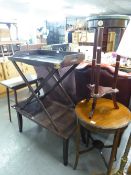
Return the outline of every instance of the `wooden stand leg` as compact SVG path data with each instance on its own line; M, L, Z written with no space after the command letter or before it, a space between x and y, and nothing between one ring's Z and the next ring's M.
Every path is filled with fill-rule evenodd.
M69 139L63 139L63 162L66 167L68 164L68 151L69 143Z
M23 126L23 121L22 116L18 111L17 114L18 120L19 132L22 132Z
M94 97L93 99L92 108L89 114L89 115L90 120L93 116L96 105L97 101L97 97Z
M115 109L119 109L119 107L116 100L116 94L112 94L112 98L114 106Z
M83 143L86 144L86 132L84 127L82 126L80 126L80 132L82 140Z
M76 168L78 163L79 157L80 141L80 124L78 124L77 129L76 133L77 131L76 136L76 157L74 167L75 170Z
M113 142L113 145L110 158L109 164L108 168L107 175L111 175L111 172L113 164L117 151L117 149L119 141L120 133L120 129L116 131Z

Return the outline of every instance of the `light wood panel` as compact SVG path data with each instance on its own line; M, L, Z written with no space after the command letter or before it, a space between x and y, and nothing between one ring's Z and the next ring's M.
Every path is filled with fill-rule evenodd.
M23 72L26 74L31 74L36 75L36 72L33 66L27 64L21 63L22 64Z
M1 62L0 65L0 81L4 80L4 79L3 66ZM0 94L4 93L5 91L6 90L4 86L0 85Z

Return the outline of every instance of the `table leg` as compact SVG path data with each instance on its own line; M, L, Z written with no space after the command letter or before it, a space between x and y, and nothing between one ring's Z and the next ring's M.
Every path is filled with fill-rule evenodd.
M10 123L12 121L11 118L11 114L10 103L10 99L9 88L7 86L6 90L7 96L8 108L9 115Z
M63 139L63 161L65 166L69 165L68 164L68 151L69 143L69 139Z
M79 122L77 126L76 137L76 156L75 163L73 169L76 169L78 162L80 154L79 155L80 145L80 126Z
M15 89L14 91L15 103L16 105L18 102L17 97L17 93Z
M23 128L23 121L22 116L18 111L17 114L18 120L19 132L22 132Z
M80 126L80 130L82 141L85 145L86 143L86 131L84 127L82 126Z
M108 168L107 175L111 175L112 165L113 167L113 162L114 162L117 151L117 148L119 143L120 133L120 129L116 131L113 142L113 145L110 158L109 164Z

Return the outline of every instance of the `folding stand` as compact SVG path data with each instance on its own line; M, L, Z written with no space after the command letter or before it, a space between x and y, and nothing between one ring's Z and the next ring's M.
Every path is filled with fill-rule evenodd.
M68 95L64 89L61 84L62 80L66 78L75 68L80 62L84 60L84 55L80 53L70 52L62 52L42 50L35 50L31 51L22 51L16 52L13 56L8 59L10 59L25 82L32 94L29 98L22 102L21 102L14 106L17 112L19 128L19 131L22 132L22 128L23 124L22 119L22 115L26 117L35 122L41 126L50 130L62 138L63 138L63 153L64 165L68 165L68 145L69 139L74 132L76 128L76 119L74 111L72 107L74 107L74 104L72 100ZM49 74L43 79L38 87L34 90L33 89L24 75L17 64L16 61L38 66L45 66L48 70ZM71 105L71 106L64 105L55 101L50 100L46 98L58 85L61 89L66 98L70 101ZM44 87L52 77L54 78L55 82L55 83L51 88L46 91L42 97L40 97L36 94L40 91L40 89ZM60 76L58 80L56 76L55 78L55 73L59 73L58 72L59 67L70 66L71 66L69 70L61 77Z

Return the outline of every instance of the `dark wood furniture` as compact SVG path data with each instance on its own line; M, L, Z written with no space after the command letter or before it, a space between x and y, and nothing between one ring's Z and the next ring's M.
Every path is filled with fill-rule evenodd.
M102 51L105 52L107 51L107 43L109 42L108 39L108 33L109 31L113 31L118 34L117 35L115 43L116 47L117 47L120 41L125 29L126 28L129 21L129 17L125 15L101 15L97 16L92 16L87 18L87 26L88 30L94 30L95 35L94 40L94 54L95 54L96 54L97 46L98 46L97 42L101 42ZM99 35L99 29L102 28L103 28L102 36L101 41L99 40L97 40L97 35ZM111 50L109 51L113 51L115 50ZM93 57L94 59L95 55L93 56ZM114 39L115 41L115 38Z
M116 60L116 64L114 72L114 75L111 80L109 80L110 85L106 87L101 85L100 86L101 70L101 52L103 33L103 27L99 27L96 33L95 38L95 43L93 53L93 57L92 64L90 68L90 75L89 82L90 83L86 84L86 89L88 86L89 90L89 95L85 98L87 99L83 100L77 104L75 108L78 119L77 140L76 148L77 147L76 159L75 163L74 168L76 168L80 154L87 152L93 149L93 148L97 148L100 152L106 166L108 170L107 171L107 175L110 175L111 173L113 162L116 157L117 149L120 143L121 137L121 135L124 130L128 125L131 120L131 114L128 108L127 108L123 105L119 103L117 105L116 97L116 93L120 90L116 89L117 83L119 64L120 60L120 56L118 54ZM94 140L91 136L91 131L96 132L112 133L116 136L114 136L113 145L106 146L104 143L99 140ZM91 147L85 150L80 150L80 128L82 127L87 130L87 136L88 136L86 141L88 146L88 143L91 138L92 143ZM109 165L106 162L104 157L102 153L102 149L104 148L108 148L112 146L112 150L110 158ZM102 97L108 94L112 94L112 100L106 99ZM108 82L108 78L107 80L102 80ZM81 82L82 84L82 79ZM81 88L80 91L82 90ZM84 139L83 135L82 136Z
M90 119L92 118L95 110L95 106L96 108L98 98L100 98L106 95L107 94L111 94L113 103L114 104L114 108L117 109L120 107L117 104L116 97L116 93L120 92L119 91L116 87L117 84L118 72L120 61L120 57L121 56L117 55L115 69L113 78L112 82L109 87L100 86L100 81L101 65L101 47L98 47L97 52L97 57L95 60L93 57L92 63L91 78L91 82L88 86L91 92L91 94L90 92L92 99L93 97L93 101L91 110L89 114ZM101 33L101 30L100 31Z
M91 83L91 78L92 68L90 64L88 63L87 63L79 65L75 71L76 91L76 102L78 102L83 99L88 98L90 95L90 91L87 87L87 85ZM131 94L131 73L128 73L119 71L118 74L117 84L116 87L119 91L116 95L116 100L121 103L127 107L129 107L129 105ZM100 82L99 82L101 87L102 86L109 87L112 83L112 82L114 75L114 67L108 65L102 64L101 65ZM110 95L106 95L106 98L111 98L111 96Z
M74 104L72 100L66 92L63 87L61 83L75 68L80 62L84 60L84 55L80 53L72 52L63 52L44 50L34 50L30 51L25 51L17 52L14 56L9 58L15 66L21 76L25 82L32 94L29 98L22 102L14 106L17 112L19 127L19 131L22 132L23 123L22 120L22 116L24 116L35 122L39 125L47 129L63 139L63 157L64 165L68 165L68 149L69 139L75 131L76 127L76 118L74 110ZM28 81L18 66L17 62L22 62L36 66L42 66L42 68L47 70L48 73L43 79L36 90L34 91L30 85ZM68 100L69 105L63 104L49 98L49 96L54 89L59 87L64 95L64 99ZM70 69L64 73L62 77L58 76L60 67L65 67L70 65ZM45 87L52 77L54 80L54 84L46 89ZM44 90L44 94L42 97L38 97L37 94L42 87Z
M75 109L72 109L55 101L48 100L41 97L40 100L44 106L45 108L45 110L43 110L38 101L35 100L24 107L24 109L21 108L23 107L20 107L24 105L24 102L20 103L16 106L14 106L14 109L16 109L18 117L19 131L20 132L24 131L23 130L23 121L22 116L23 116L38 124L38 125L47 129L55 134L61 138L62 138L63 142L63 161L64 165L67 165L68 163L68 152L69 140L70 138L76 130L76 116L74 110ZM51 116L50 121L48 117L49 114Z
M76 96L79 101L79 96L82 100L82 96L88 98L89 98L90 94L89 90L87 90L87 84L91 84L90 89L94 90L91 95L94 96L94 103L91 116L92 116L95 104L95 99L104 95L106 95L107 91L113 92L112 93L112 95L114 103L115 108L118 108L115 98L114 94L120 90L120 91L116 96L117 100L123 103L124 105L129 106L129 104L131 93L130 88L131 90L131 75L130 77L118 76L118 79L117 77L119 66L120 58L121 57L117 55L116 63L116 67L115 71L110 71L110 66L103 66L101 71L101 65L100 67L101 61L101 51L104 51L103 48L104 32L106 29L107 33L109 29L119 29L119 38L117 42L117 46L118 45L124 32L129 20L129 17L124 15L101 15L99 16L95 16L87 18L87 28L90 30L94 29L95 33L93 48L93 54L92 67L88 66L87 69L85 68L81 70L76 70ZM105 91L105 87L103 90L102 86L109 87L113 86L109 89L106 88L106 93ZM82 83L82 86L79 84ZM122 84L125 83L125 86ZM94 86L93 84L95 84L95 88ZM125 90L126 87L126 92Z
M90 119L92 118L94 113L97 102L97 99L102 97L106 95L106 94L110 94L112 95L113 105L114 103L114 108L117 109L119 108L116 101L116 93L120 90L116 89L116 88L118 73L119 66L120 62L120 57L121 56L117 55L115 68L114 75L112 82L109 87L100 86L100 82L101 64L101 54L102 46L103 32L103 28L101 27L100 26L97 30L97 34L95 36L95 44L93 50L93 54L91 75L91 81L88 87L91 90L90 95L93 99L93 101L91 110L89 114ZM87 99L88 100L90 97L87 98Z
M114 106L114 108L118 109L119 108L116 101L116 93L120 90L116 89L117 82L118 72L120 61L120 57L121 56L117 55L115 68L114 75L111 85L108 87L104 87L99 85L100 78L101 64L101 52L103 49L103 39L104 30L106 30L109 28L120 28L122 31L126 26L129 19L126 15L126 17L116 16L112 16L108 15L110 16L104 16L92 17L87 20L89 29L90 28L94 28L95 30L94 44L93 51L92 67L91 80L89 87L91 91L91 97L93 97L93 101L92 108L90 112L89 117L92 118L98 98L102 97L107 94L111 94ZM121 36L122 38L122 33Z
M0 84L6 87L6 91L8 106L8 108L10 123L12 119L11 120L11 116L10 101L10 90L13 90L15 99L15 104L19 103L18 102L17 93L17 91L25 87L27 87L26 83L25 83L21 77L16 77L6 80L0 81ZM27 75L28 82L31 84L29 85L36 84L36 87L38 87L38 82L39 82L41 78L37 78L37 76L35 75Z
M111 175L112 166L116 156L117 150L118 144L119 146L119 141L121 134L121 133L128 125L131 120L131 114L128 108L123 105L119 103L118 102L119 108L120 109L114 109L112 105L112 100L107 99L103 98L99 98L97 103L95 111L92 119L89 119L89 113L92 107L92 100L91 98L88 102L86 99L81 101L76 105L75 110L78 118L77 135L77 141L76 145L77 149L76 154L76 159L75 163L74 168L76 168L80 154L87 152L95 147L99 150L106 166L107 166L107 175ZM99 140L95 140L91 137L89 135L89 139L90 137L93 145L87 149L83 150L80 150L80 126L82 126L88 130L88 131L99 132L108 133L112 133L114 134L114 138L112 148L109 164L107 164L102 153L102 149L105 148L112 147L107 145L105 145L100 141Z

